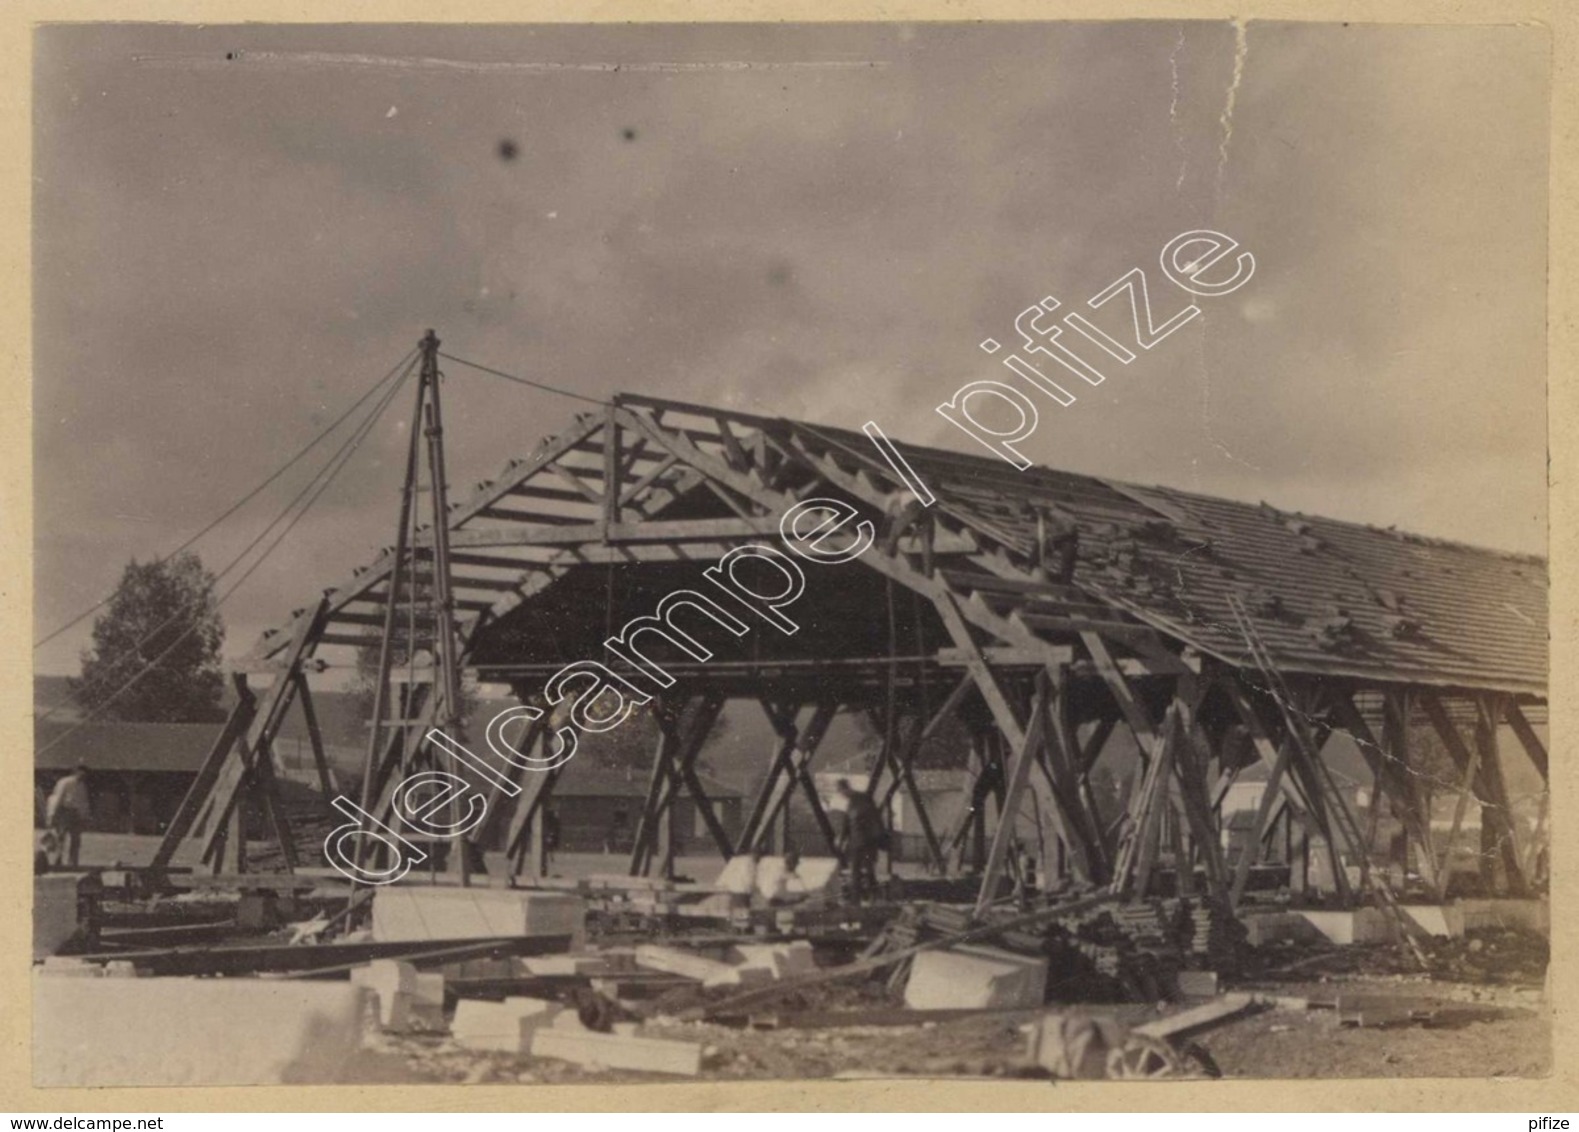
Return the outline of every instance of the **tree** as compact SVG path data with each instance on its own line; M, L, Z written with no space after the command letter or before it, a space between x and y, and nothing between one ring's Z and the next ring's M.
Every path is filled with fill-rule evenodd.
M224 682L218 661L225 632L213 591L215 579L194 552L183 552L164 561L128 564L106 612L95 620L92 632L93 647L81 653L81 675L70 683L71 696L85 711L109 719L144 722L207 722L224 718L219 705Z
M971 745L970 731L956 712L941 722L915 753L912 765L917 770L954 770L966 768L969 764ZM882 750L885 737L880 712L876 717L866 712L856 712L853 717L861 751L871 763ZM924 725L914 715L900 720L896 739L901 750L909 740L915 727Z

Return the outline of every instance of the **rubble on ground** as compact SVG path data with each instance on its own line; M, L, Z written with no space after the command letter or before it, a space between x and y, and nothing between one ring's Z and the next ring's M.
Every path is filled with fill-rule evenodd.
M343 1080L548 1081L918 1074L1053 1077L1234 1076L1276 1044L1385 1030L1528 1026L1539 1009L1549 949L1544 933L1515 923L1544 924L1544 910L1446 907L1426 918L1444 933L1411 932L1420 960L1400 929L1369 943L1377 925L1408 927L1392 913L1291 907L1286 899L1248 904L1236 915L1198 895L1126 900L1099 890L1066 891L991 905L978 917L969 887L956 882L890 886L870 904L845 904L832 884L818 900L797 907L707 906L707 887L600 878L548 890L404 887L357 898L328 885L229 892L215 886L151 900L120 895L96 908L92 930L44 958L35 971L43 994L135 1001L138 991L100 992L112 978L132 984L208 973L229 978L184 980L210 995L262 984L335 990L330 1016ZM253 1072L273 1080L299 1073L301 1035L281 1016L269 1057L247 1072L233 1063L171 1065L183 1080ZM352 1015L361 1017L360 1054L351 1059L344 1035Z

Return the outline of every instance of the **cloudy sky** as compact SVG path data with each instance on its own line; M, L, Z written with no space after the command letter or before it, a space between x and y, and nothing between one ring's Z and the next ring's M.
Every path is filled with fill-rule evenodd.
M1255 279L1229 297L1199 300L1205 314L1067 409L1049 409L1026 454L1050 466L1243 498L1521 551L1544 551L1547 38L1541 29L1126 23L803 27L301 28L55 27L36 41L35 355L36 613L40 637L106 594L128 560L167 553L268 475L435 327L450 353L596 395L631 390L855 427L873 417L893 436L971 450L974 443L932 411L962 383L1004 373L976 344L1009 337L1018 311L1049 293L1072 308L1136 265L1150 268L1159 316L1179 305L1154 265L1173 235L1203 226L1229 233L1257 258ZM225 606L233 653L392 538L406 425L404 397L312 512ZM464 488L570 421L575 403L450 366L445 392L452 479ZM211 567L225 564L306 480L309 463L197 545ZM36 652L40 672L74 672L87 622Z

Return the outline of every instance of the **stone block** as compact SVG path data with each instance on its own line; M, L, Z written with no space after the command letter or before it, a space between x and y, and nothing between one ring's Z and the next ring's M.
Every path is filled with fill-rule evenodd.
M33 1077L39 1087L280 1085L334 1082L359 1047L366 991L349 983L239 978L140 978L76 979L34 978Z
M472 1049L521 1054L529 1051L532 1035L540 1028L554 1024L559 1017L567 1014L574 1019L574 1013L566 1011L556 1003L530 997L512 997L500 1002L465 999L459 1000L451 1027L451 1036L458 1044Z
M739 981L738 971L729 964L677 949L655 945L639 945L634 953L638 966L666 973L679 975L706 983L711 978L725 981Z
M622 1069L690 1076L699 1075L703 1051L700 1044L595 1032L547 1028L538 1030L532 1037L531 1055L568 1061L590 1068Z
M1464 918L1462 909L1456 905L1413 905L1400 905L1401 910L1413 924L1431 936L1461 937L1464 930Z
M521 957L516 961L519 968L524 974L547 977L598 976L616 972L624 968L604 955L557 955L546 956Z
M38 960L52 955L78 932L78 876L68 874L46 874L33 877L33 959Z
M36 969L40 975L50 977L83 978L101 978L105 973L103 966L80 958L63 956L50 956L45 958L42 965Z
M382 958L352 972L351 982L368 990L376 996L380 1028L395 1032L436 1032L445 1029L443 1010L444 979L441 973L419 973L411 963Z
M445 987L445 978L440 972L418 972L412 993L418 1001L442 1007L444 1003Z
M776 980L815 972L817 968L811 943L804 939L782 944L743 944L732 947L725 957L740 970L766 970Z
M914 956L905 992L905 1004L912 1009L966 1009L1035 1008L1043 1006L1047 976L1047 961L985 947L962 946L949 949L922 952Z
M585 943L585 900L572 894L548 891L411 885L381 887L373 901L373 937L379 941L401 942L506 937L570 936L570 951L579 950Z
M786 873L783 857L763 857L754 864L751 856L742 854L731 858L711 886L721 894L753 895L765 899L777 893L779 880ZM790 886L790 894L816 895L825 891L839 872L839 861L832 857L812 857L799 860L795 874L800 884ZM716 906L728 909L726 901Z
M277 895L271 891L248 891L240 894L236 915L238 928L250 932L267 932L279 927L282 922Z
M1456 906L1462 911L1464 931L1473 931L1504 928L1516 928L1544 933L1549 932L1549 907L1545 902L1531 899L1475 899L1458 901Z
M1342 945L1361 943L1389 942L1397 935L1397 924L1384 910L1373 908L1360 908L1352 910L1300 909L1296 913L1331 942Z

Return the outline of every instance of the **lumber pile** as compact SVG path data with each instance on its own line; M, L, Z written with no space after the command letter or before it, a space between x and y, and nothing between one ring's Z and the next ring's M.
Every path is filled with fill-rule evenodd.
M1175 898L1125 904L1116 898L1038 923L1008 927L984 940L1015 955L1048 960L1047 996L1056 1001L1126 1001L1149 1002L1180 997L1180 974L1194 970L1231 970L1238 966L1245 930L1232 915L1203 902ZM924 943L968 932L975 926L969 907L924 905L907 908L874 942L867 954L872 957L903 952ZM897 990L909 973L901 963L890 973L889 986Z

